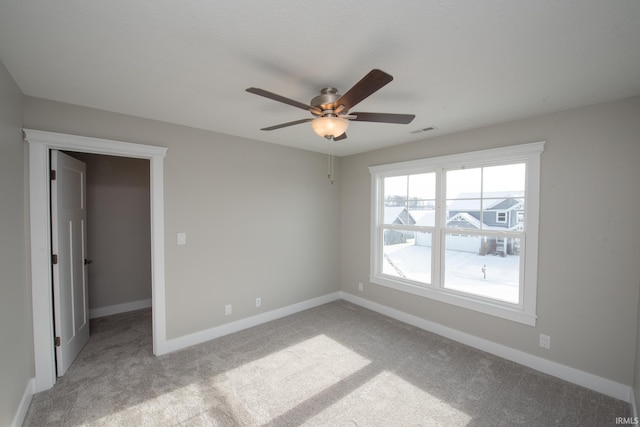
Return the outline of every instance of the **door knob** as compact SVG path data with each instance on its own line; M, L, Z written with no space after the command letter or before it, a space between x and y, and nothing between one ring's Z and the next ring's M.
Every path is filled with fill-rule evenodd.
M88 259L84 259L84 265L87 265L92 263L92 260Z

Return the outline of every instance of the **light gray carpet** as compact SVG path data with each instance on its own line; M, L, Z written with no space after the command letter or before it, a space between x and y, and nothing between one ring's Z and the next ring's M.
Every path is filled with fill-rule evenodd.
M627 404L410 326L343 301L338 301L158 358L152 355L150 310L145 310L93 320L90 341L67 373L51 390L34 395L24 426L295 426L300 425L321 426L597 426L616 425L615 418L631 416Z

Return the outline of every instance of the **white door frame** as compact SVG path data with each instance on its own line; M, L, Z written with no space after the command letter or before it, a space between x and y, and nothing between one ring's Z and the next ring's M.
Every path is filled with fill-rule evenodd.
M49 203L50 179L49 150L54 149L144 159L150 159L151 227L152 307L153 337L153 354L160 355L167 353L166 335L165 288L164 206L164 180L163 163L168 148L87 137L24 129L25 140L29 145L30 244L35 375L35 393L51 388L56 380L52 303L51 250L50 239L51 233Z

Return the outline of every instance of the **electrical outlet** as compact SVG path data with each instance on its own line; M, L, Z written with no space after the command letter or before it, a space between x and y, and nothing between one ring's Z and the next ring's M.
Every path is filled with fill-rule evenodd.
M261 307L261 298L259 297L257 298L256 298L255 302L255 306L257 307Z
M178 233L177 236L177 244L180 245L186 245L186 233Z
M361 292L363 292L363 284L364 283L360 282L358 284L358 290Z
M546 349L550 349L550 339L551 339L549 335L541 334L540 333L539 340L539 346Z
M227 304L226 306L225 304L225 315L231 315L232 313L232 306L231 304Z

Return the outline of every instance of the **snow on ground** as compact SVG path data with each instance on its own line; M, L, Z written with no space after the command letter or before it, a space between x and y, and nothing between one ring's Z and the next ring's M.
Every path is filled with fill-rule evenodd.
M516 255L508 255L504 257L493 255L482 256L476 253L446 250L445 255L445 288L513 303L518 303L519 282L519 267L520 257ZM424 283L431 283L431 247L417 246L412 242L400 244L384 246L383 273ZM484 278L483 266L487 272Z
M384 252L383 273L395 276L404 277L408 279L424 283L430 283L431 279L431 247L419 246L410 243L399 244L384 246Z

